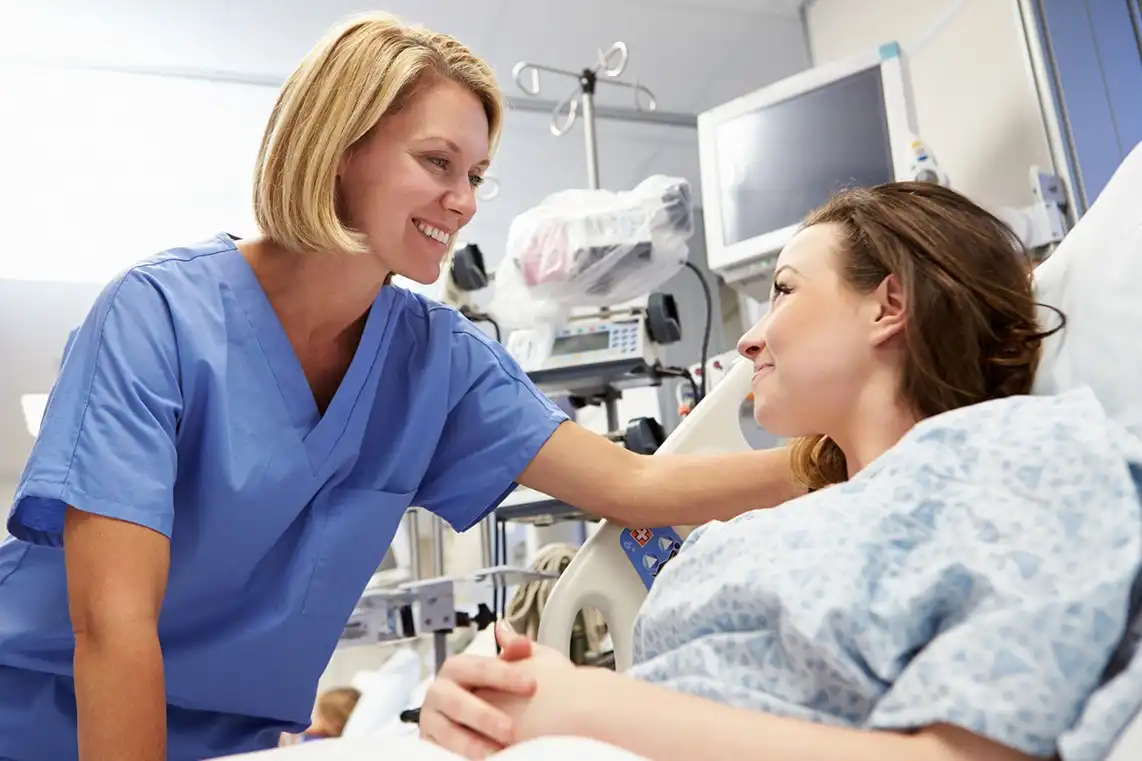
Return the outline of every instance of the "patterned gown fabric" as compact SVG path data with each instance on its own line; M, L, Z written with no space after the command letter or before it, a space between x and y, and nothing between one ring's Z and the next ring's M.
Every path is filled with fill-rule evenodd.
M1035 756L1060 752L1066 761L1102 759L1142 701L1142 659L1130 660L1135 639L1126 636L1137 610L1135 585L1142 556L1142 525L1138 487L1142 480L1142 444L1108 420L1092 393L1084 389L1050 397L1020 397L981 404L927 419L852 480L769 510L762 510L697 530L658 578L636 623L632 676L731 705L818 722L870 729L912 729L935 723L952 723Z

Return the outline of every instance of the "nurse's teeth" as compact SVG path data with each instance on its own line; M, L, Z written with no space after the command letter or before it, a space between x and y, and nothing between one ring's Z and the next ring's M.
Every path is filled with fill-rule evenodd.
M427 236L444 244L449 243L450 235L448 232L427 224L421 221L417 221L416 224L417 229Z

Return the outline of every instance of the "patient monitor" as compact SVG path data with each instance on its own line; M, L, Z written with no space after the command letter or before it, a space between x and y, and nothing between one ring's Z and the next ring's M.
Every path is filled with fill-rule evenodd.
M819 206L841 188L915 179L947 182L933 155L919 139L906 61L898 44L890 43L847 59L814 67L708 110L698 116L698 137L708 266L734 288L766 302L774 261L808 212Z
M955 177L949 177L919 136L924 128L917 123L907 62L899 44L889 43L853 57L811 68L699 114L698 137L708 266L736 290L766 302L776 257L798 228L805 215L845 187L866 187L894 181L928 181L956 188ZM1024 208L992 208L1013 230L1027 248L1036 249L1059 242L1065 233L1065 193L1059 178L1034 166L1027 169L1033 202Z

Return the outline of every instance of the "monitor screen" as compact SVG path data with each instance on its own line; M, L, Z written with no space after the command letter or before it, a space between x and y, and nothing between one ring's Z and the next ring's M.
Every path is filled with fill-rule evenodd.
M880 68L875 67L727 121L716 127L715 140L722 217L723 245L728 246L793 225L843 187L874 185L895 180Z

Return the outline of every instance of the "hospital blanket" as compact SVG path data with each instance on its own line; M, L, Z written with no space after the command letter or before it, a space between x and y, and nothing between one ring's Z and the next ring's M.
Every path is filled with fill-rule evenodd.
M376 761L380 759L398 759L402 761L463 761L462 757L428 742L415 738L404 738L392 741L381 738L356 738L352 740L334 740L308 743L298 746L228 757L224 761ZM548 737L524 742L489 756L489 761L646 761L641 757L593 740L569 737Z
M632 676L729 704L824 723L883 730L908 730L936 723L952 723L1035 756L1061 753L1065 761L1102 759L1142 702L1142 665L1122 640L1135 613L1142 538L1138 490L1142 445L1107 419L1093 394L1085 389L1051 397L1020 397L981 404L925 420L853 479L786 504L699 529L657 579L636 622Z

